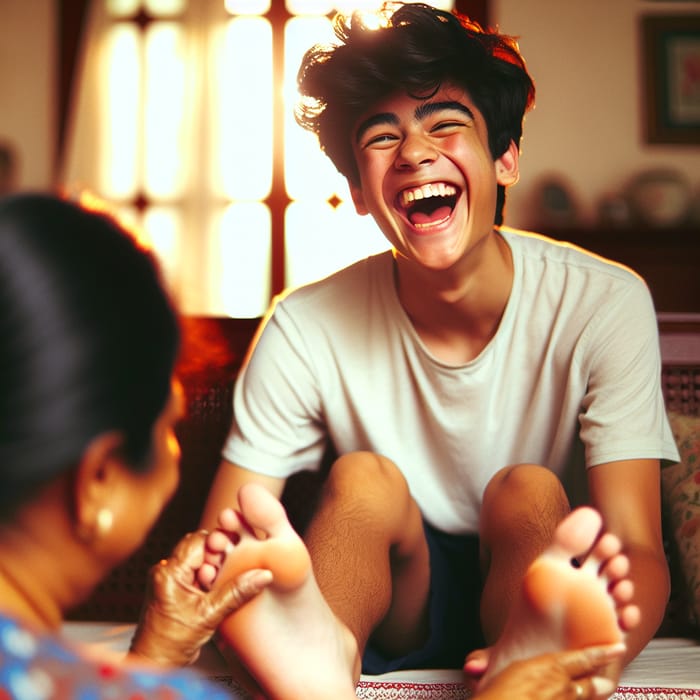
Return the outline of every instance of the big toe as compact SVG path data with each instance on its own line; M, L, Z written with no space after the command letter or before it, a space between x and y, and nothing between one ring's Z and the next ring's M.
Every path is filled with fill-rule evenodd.
M592 508L585 506L572 511L556 528L551 548L552 552L568 557L575 557L586 555L595 544L602 527L602 519L599 513Z
M248 524L254 528L261 530L271 536L279 536L287 534L293 530L289 522L284 508L278 499L264 487L258 484L250 483L241 487L238 496L240 511Z
M252 483L240 488L238 498L241 512L247 523L257 531L263 531L268 536L259 549L260 565L271 570L274 577L274 586L288 590L297 589L307 580L311 571L311 563L309 554L302 540L290 524L283 506L268 490L260 485Z

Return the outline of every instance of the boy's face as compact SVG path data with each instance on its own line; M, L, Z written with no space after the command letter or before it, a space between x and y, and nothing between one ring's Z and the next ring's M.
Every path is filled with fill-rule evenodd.
M489 149L487 127L483 117L465 90L445 84L436 94L427 100L417 99L402 93L394 94L376 104L359 119L352 135L354 152L360 176L359 185L351 185L351 191L358 213L372 215L389 241L401 255L431 269L447 269L462 259L492 230L495 212L497 184L508 185L516 182L518 174L518 151L514 144L494 162Z

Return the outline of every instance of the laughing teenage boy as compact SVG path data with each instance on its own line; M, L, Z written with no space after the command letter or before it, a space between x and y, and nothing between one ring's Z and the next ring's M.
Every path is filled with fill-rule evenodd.
M636 655L655 632L665 609L669 585L660 529L659 460L678 458L662 402L656 318L648 289L635 273L573 247L501 227L506 188L518 180L522 118L534 100L534 86L513 39L483 30L463 17L422 4L387 5L380 30L338 19L338 46L315 47L306 54L299 75L299 123L319 135L320 145L348 181L357 213L373 217L393 248L277 299L235 388L235 420L202 520L206 527L246 482L258 481L279 497L290 474L318 467L328 442L339 456L327 478L319 506L305 536L319 585L335 614L351 629L363 654L363 671L377 673L399 668L461 667L468 654L467 669L478 676L488 663L488 647L499 640L514 595L530 562L550 543L554 529L571 508L564 482L572 475L585 475L589 502L603 515L606 529L620 537L629 560L642 622L628 633L626 662Z

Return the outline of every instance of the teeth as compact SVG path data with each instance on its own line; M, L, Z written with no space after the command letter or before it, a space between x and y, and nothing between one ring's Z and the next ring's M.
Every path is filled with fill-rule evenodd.
M403 206L407 206L417 200L425 199L436 196L449 196L457 194L457 190L454 186L441 182L436 183L430 183L411 189L404 190L401 194L401 202Z

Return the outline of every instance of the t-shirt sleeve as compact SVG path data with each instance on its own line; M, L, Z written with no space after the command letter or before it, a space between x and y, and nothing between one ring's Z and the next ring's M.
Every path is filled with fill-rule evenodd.
M641 279L635 278L601 309L585 332L582 345L584 351L581 360L589 366L584 368L589 378L580 416L581 438L585 447L587 466L627 459L655 459L678 460L678 453L668 422L661 386L661 364L657 322L652 300L647 287Z
M232 426L222 452L224 458L247 469L270 476L285 478L298 471L319 468L326 444L321 417L321 403L312 351L305 336L282 304L277 304L265 324L237 379L234 389Z

